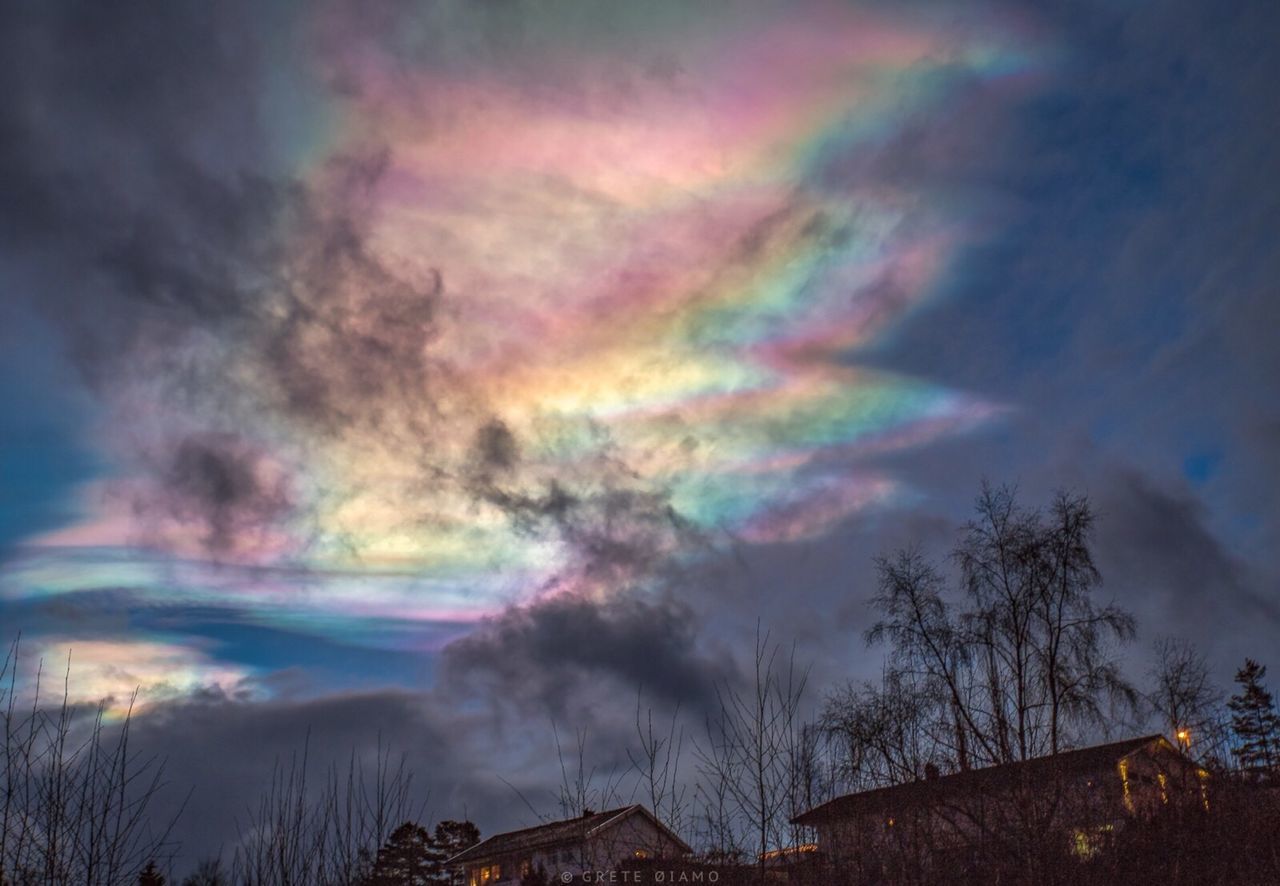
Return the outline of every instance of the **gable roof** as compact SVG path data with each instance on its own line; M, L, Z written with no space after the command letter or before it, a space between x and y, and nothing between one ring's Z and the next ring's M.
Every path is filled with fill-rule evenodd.
M644 805L635 804L594 813L576 818L548 823L528 828L494 835L448 859L448 864L461 863L504 855L522 853L562 843L583 841L617 824L635 814L643 815L661 833L671 840L685 853L693 851L683 840L663 824Z
M950 795L996 791L1014 786L1023 781L1085 774L1112 768L1122 759L1140 750L1157 746L1182 757L1181 753L1160 734L1145 736L1007 764L964 771L935 778L845 795L822 804L795 817L791 823L810 826L825 820L901 807L935 803Z

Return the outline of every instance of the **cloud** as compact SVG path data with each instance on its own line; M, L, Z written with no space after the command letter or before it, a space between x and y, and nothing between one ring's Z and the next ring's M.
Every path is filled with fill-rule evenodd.
M949 92L995 79L1018 29L993 39L939 22L816 3L799 22L766 5L742 9L732 28L676 5L643 17L616 10L581 18L523 8L327 6L323 11L264 11L232 3L212 10L126 8L88 28L70 7L14 11L5 128L16 137L0 171L21 192L18 250L104 408L89 433L115 470L106 521L139 521L150 544L215 558L337 565L403 560L451 577L496 572L529 589L566 580L625 584L643 567L685 552L691 529L744 532L753 539L820 533L878 496L845 475L828 476L828 451L870 437L918 445L986 415L968 397L889 376L853 373L835 357L841 348L872 335L926 293L955 226L909 192L923 180L870 183L856 161ZM755 56L763 44L776 65L765 79ZM583 29L589 50L550 23ZM468 41L494 51L457 52Z
M162 508L166 518L180 526L195 524L199 545L217 556L261 541L264 533L293 509L286 481L271 464L268 456L251 448L231 434L197 434L181 439L172 451L162 453L166 463L157 471L158 483L153 500L135 499L134 509Z
M237 173L262 158L250 86L260 70L252 37L238 25L239 13L230 3L215 10L147 10L144 4L127 4L110 12L87 3L6 9L3 80L11 100L0 117L6 148L0 159L0 177L11 194L0 217L10 245L6 259L20 256L81 282L62 291L51 285L48 294L79 307L82 331L124 332L140 318L137 310L124 314L82 296L86 286L134 301L140 309L188 311L207 318L234 314L236 257L248 253L270 220L271 192Z
M440 653L436 700L392 692L299 702L282 676L252 683L276 700L255 706L217 697L156 705L151 746L176 749L180 774L202 783L193 831L219 840L270 762L314 724L327 753L342 754L377 724L419 756L437 797L500 821L494 774L521 770L520 749L468 754L498 727L556 715L615 737L618 701L643 686L664 702L707 706L715 680L736 677L730 649L760 615L816 656L874 671L859 643L873 552L922 538L944 548L983 474L1040 492L1066 481L1095 493L1107 585L1151 632L1266 640L1275 624L1276 539L1275 288L1274 82L1274 4L1035 4L1031 14L998 4L974 20L923 4L698 7L618 4L587 15L523 4L331 5L323 16L236 2L208 5L9 5L0 29L0 225L7 296L40 304L98 401L73 431L108 464L79 500L84 522L5 562L5 613L38 613L48 634L64 639L97 588L109 597L82 634L140 632L141 659L193 674L222 660L182 632L206 616L287 628L326 651L361 649L358 667L382 677L371 650L431 652L479 618L475 631ZM1195 487L1177 478L1190 451L1224 451L1220 469ZM737 544L746 575L710 575L726 537ZM190 659L146 643L192 644ZM1039 54L1052 41L1061 53L1048 71ZM117 676L147 679L104 653ZM999 425L987 397L1010 405Z
M1204 646L1222 646L1224 652L1250 640L1257 643L1280 628L1280 603L1261 592L1255 571L1209 529L1207 506L1190 494L1162 488L1136 470L1113 470L1098 495L1096 504L1101 514L1098 538L1099 560L1107 587L1117 590L1124 605L1139 611L1139 625L1152 634L1172 634L1195 638ZM1214 625L1213 631L1206 631L1206 621Z
M242 832L247 830L259 797L264 796L273 766L305 761L311 799L317 798L332 767L343 780L349 761L355 761L370 779L376 770L379 748L389 756L393 769L403 754L406 770L413 774L410 810L422 809L424 820L470 816L486 823L497 819L509 793L491 774L482 755L467 751L477 743L464 718L453 718L432 710L420 695L391 691L363 693L334 693L322 699L249 703L214 694L158 705L133 719L129 745L143 760L153 755L165 762L166 788L150 811L155 821L164 820L191 791L173 835L181 845L177 870L186 871L198 859L221 853L228 862Z
M480 624L474 632L447 645L442 655L440 685L445 692L463 692L527 715L579 719L604 699L633 698L638 690L668 705L680 703L702 710L712 703L717 682L737 677L735 665L720 645L701 629L691 609L669 596L648 596L634 591L599 599L575 593L555 594L526 605L514 606Z
M107 717L120 718L132 711L143 712L171 699L210 694L232 697L251 697L250 670L223 662L189 642L185 644L125 639L73 639L44 635L35 640L34 649L20 644L16 689L22 703L28 704L38 697L46 704L100 705Z
M1155 6L1063 3L1033 4L1039 26L1060 51L1052 70L1000 123L1005 137L971 167L949 167L948 182L978 184L1002 195L992 238L967 252L941 298L923 307L867 353L877 365L974 389L1009 405L1006 421L971 438L896 457L895 464L930 497L923 507L960 517L978 476L1020 480L1037 496L1060 484L1088 490L1103 510L1102 535L1116 539L1105 572L1121 603L1139 609L1146 630L1199 636L1260 631L1241 612L1273 625L1278 536L1276 449L1267 429L1277 422L1276 349L1262 340L1275 325L1277 257L1267 234L1280 226L1280 179L1270 173L1278 125L1269 110L1280 69L1259 38L1280 24L1274 4L1242 2L1224 16L1213 3L1183 2ZM1209 454L1214 470L1193 478L1185 467Z

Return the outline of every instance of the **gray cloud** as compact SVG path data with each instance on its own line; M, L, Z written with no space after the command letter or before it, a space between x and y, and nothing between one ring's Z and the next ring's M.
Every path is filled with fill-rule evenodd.
M1208 528L1207 506L1190 494L1160 488L1148 478L1133 471L1113 471L1097 499L1102 518L1099 535L1099 558L1108 587L1140 615L1139 624L1149 635L1168 634L1194 638L1202 647L1216 651L1224 664L1233 663L1242 646L1267 646L1267 639L1280 631L1280 602L1259 591L1259 582L1249 566Z
M445 692L472 694L522 714L581 720L604 699L633 698L641 688L657 701L706 709L712 702L717 681L736 678L736 667L723 648L703 631L691 608L668 595L653 596L631 591L599 600L576 594L553 595L527 605L511 607L479 626L473 633L452 643L443 651L440 684Z
M1065 50L1061 63L1021 104L986 159L960 150L947 181L996 191L1002 217L998 235L968 251L948 292L904 323L866 360L999 398L1012 409L1005 420L977 436L896 458L893 467L923 494L915 512L960 520L979 476L1019 481L1033 500L1059 484L1089 490L1101 511L1107 589L1140 613L1146 634L1183 633L1208 645L1224 634L1261 640L1274 631L1280 491L1272 429L1280 419L1276 351L1267 338L1277 324L1279 259L1269 240L1280 225L1280 178L1275 175L1275 95L1280 66L1262 36L1280 27L1275 4L1247 2L1223 9L1195 1L1136 7L1065 2L1032 4L1042 34Z
M292 510L291 496L283 478L265 476L261 463L266 459L242 441L229 434L197 434L182 439L171 452L165 452L166 463L157 471L161 484L157 496L168 510L167 516L183 524L194 522L198 526L203 544L213 554L227 553L233 547L260 536L263 530L287 516ZM158 503L139 503L144 507Z
M344 774L352 755L372 774L379 741L395 762L403 755L407 771L412 772L414 805L425 809L427 819L461 817L466 813L483 822L500 818L501 804L509 801L481 757L467 754L473 743L459 741L459 735L472 734L463 717L451 718L431 709L423 697L403 691L356 693L292 702L248 703L211 695L181 703L163 704L136 717L131 727L131 743L142 759L153 755L165 761L168 788L155 799L154 820L163 820L190 791L190 796L173 835L181 844L176 869L185 870L199 858L222 853L228 862L238 840L238 828L248 828L252 808L265 791L274 765L308 757L308 780L317 797L331 765Z

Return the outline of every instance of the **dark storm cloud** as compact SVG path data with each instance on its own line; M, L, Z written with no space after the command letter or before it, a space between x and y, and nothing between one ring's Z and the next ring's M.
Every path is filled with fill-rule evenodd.
M155 820L161 820L191 791L173 835L181 844L178 870L187 870L197 859L222 853L228 861L242 831L247 829L259 797L264 795L274 765L305 759L312 800L317 799L332 766L343 779L352 754L368 776L374 773L379 744L395 765L403 755L406 769L412 773L413 808L424 810L424 821L467 816L486 822L501 818L501 807L510 803L509 794L481 754L468 751L477 746L477 727L464 719L432 710L419 695L389 691L358 694L333 694L325 698L267 704L245 703L211 694L185 702L158 706L134 719L129 740L142 760L154 756L165 761L166 790L156 799Z
M236 286L227 285L237 256L245 253L270 217L271 192L243 175L257 162L258 143L253 97L257 47L232 3L215 7L173 4L160 9L141 3L116 5L19 4L6 6L0 69L6 101L0 116L0 177L7 195L0 217L7 241L52 273L106 278L108 292L161 310L167 307L209 316L233 311ZM78 286L71 297L97 321L110 321L116 312L79 297ZM58 298L58 286L40 296Z
M498 708L512 706L523 714L583 717L599 700L604 686L606 702L646 689L662 702L702 707L711 702L716 682L730 674L730 661L712 656L700 636L697 613L672 594L680 575L679 558L693 548L706 545L700 533L676 511L664 486L646 481L615 455L602 427L586 429L603 444L587 463L548 469L525 463L521 442L505 422L492 417L474 435L466 485L472 496L504 514L519 535L555 540L570 552L568 568L554 574L542 590L553 593L529 603L510 606L443 651L440 683L446 693L479 693Z
M1103 520L1099 537L1099 556L1109 586L1122 591L1130 606L1144 612L1149 633L1175 633L1181 636L1201 636L1203 645L1214 645L1220 633L1234 635L1237 643L1251 635L1280 634L1280 602L1257 590L1257 580L1245 563L1207 527L1207 507L1192 495L1159 488L1149 479L1131 470L1113 472L1095 499ZM1206 624L1219 626L1221 631L1205 632Z
M443 653L440 684L445 692L478 692L479 697L500 700L526 713L581 716L584 708L605 700L632 699L639 690L667 703L683 703L701 710L713 702L716 682L736 676L731 658L701 628L691 609L670 597L653 598L634 593L622 593L601 601L573 595L556 595L527 605L512 607L480 625L475 632L448 645Z

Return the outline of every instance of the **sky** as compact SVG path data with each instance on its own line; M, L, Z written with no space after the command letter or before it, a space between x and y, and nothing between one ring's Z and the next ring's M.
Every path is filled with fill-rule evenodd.
M1266 2L781 2L612 4L508 2L6 4L0 36L0 452L0 641L21 636L21 673L71 657L70 697L121 712L135 688L138 740L169 755L171 777L197 787L180 833L192 854L223 848L270 760L306 737L338 757L380 735L412 756L435 815L475 817L485 831L528 823L503 780L544 797L550 722L590 733L606 759L630 727L637 690L657 704L697 711L741 675L758 624L802 652L820 684L877 672L881 653L864 647L874 554L909 543L944 554L983 480L1015 484L1031 505L1063 487L1087 493L1098 510L1103 592L1138 617L1131 673L1160 636L1194 640L1224 685L1242 657L1280 653L1280 279L1276 101L1280 10Z

